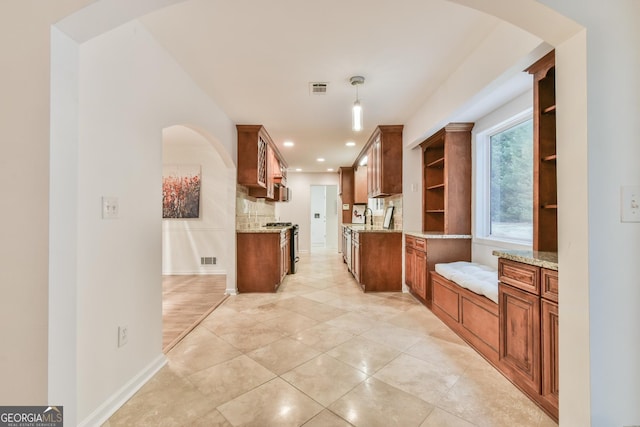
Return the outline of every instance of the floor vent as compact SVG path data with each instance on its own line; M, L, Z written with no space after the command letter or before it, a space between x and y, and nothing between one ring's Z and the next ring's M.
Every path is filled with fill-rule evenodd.
M310 82L309 85L309 90L311 95L324 95L327 93L328 83L324 82Z
M216 263L216 257L201 257L201 265L215 265Z

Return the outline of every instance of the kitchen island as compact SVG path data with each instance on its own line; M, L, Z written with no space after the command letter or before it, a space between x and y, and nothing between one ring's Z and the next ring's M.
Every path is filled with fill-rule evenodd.
M400 292L402 288L402 230L390 229L362 224L343 224L343 231L342 250L345 263L364 292Z

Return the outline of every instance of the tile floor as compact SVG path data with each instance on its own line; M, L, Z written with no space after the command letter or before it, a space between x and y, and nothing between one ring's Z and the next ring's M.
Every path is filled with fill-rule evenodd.
M409 295L400 293L363 294L336 253L303 254L297 274L288 276L277 294L243 294L229 298L167 354L168 364L105 423L102 427L130 426L299 426L312 427L351 426L454 427L487 426L551 427L557 425L507 380L445 326L428 310Z

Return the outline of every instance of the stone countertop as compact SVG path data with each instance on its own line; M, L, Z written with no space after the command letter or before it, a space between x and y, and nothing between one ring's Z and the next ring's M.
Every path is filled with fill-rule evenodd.
M548 252L528 250L495 250L491 253L495 256L513 261L520 262L531 265L558 271L558 257L557 252Z
M426 232L412 231L408 231L404 234L415 237L429 239L471 239L473 235L464 235L446 234L438 232Z
M242 229L237 229L235 233L281 233L281 232L292 228L292 226L271 226L269 227L262 227Z
M379 226L374 226L363 224L343 223L342 226L351 229L352 231L356 231L360 233L365 232L388 233L402 233L402 230L396 229L385 229Z

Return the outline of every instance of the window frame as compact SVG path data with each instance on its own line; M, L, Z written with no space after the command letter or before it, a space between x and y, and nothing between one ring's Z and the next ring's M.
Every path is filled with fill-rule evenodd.
M500 236L495 236L491 234L491 222L490 211L491 207L490 198L491 174L491 167L490 163L491 157L491 137L497 134L528 121L533 119L533 109L529 107L520 112L512 115L508 118L497 123L481 131L476 134L476 210L475 233L474 240L483 240L493 242L500 242L518 245L524 247L531 248L533 244L533 233L530 240L525 240ZM533 191L531 197L533 201Z

